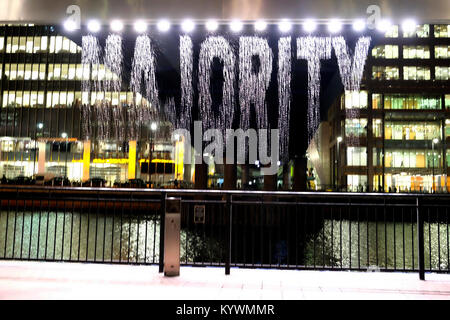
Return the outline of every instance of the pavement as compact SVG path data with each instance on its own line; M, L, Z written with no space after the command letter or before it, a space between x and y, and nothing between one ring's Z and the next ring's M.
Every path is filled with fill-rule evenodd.
M420 281L417 273L401 273L321 271L283 270L265 269L246 269L232 268L229 276L224 275L224 268L208 267L181 267L180 277L165 277L158 272L158 266L142 266L47 262L0 261L0 299L137 299L162 300L309 300L450 300L450 274L426 274L426 281Z

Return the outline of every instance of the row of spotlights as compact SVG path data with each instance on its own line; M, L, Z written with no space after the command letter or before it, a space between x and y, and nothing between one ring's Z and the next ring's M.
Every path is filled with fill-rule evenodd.
M327 26L330 33L337 33L341 31L343 26L343 22L337 19L332 19ZM318 23L312 19L308 19L303 22L303 30L309 33L313 32L317 29ZM408 19L402 22L402 29L406 32L411 32L415 31L417 24L413 19ZM289 32L292 28L292 22L287 19L282 19L278 24L278 29L282 32ZM393 24L389 20L385 19L379 22L376 26L377 30L383 32L387 32ZM196 26L194 20L184 20L181 25L182 30L185 32L192 32ZM161 20L157 22L157 29L162 32L166 32L171 29L171 24L169 20ZM236 32L242 31L244 24L241 20L232 20L229 26L231 31ZM364 31L366 28L366 23L362 18L354 21L352 25L354 30L358 32ZM101 25L99 21L95 20L88 21L87 27L89 31L95 33L100 31ZM133 25L136 32L141 33L145 32L147 29L147 22L140 20ZM119 20L113 20L110 26L112 31L119 32L123 30L124 24ZM254 22L254 27L256 31L263 31L267 28L268 24L265 20L258 20ZM220 24L215 20L207 20L205 26L208 31L216 31ZM69 19L63 24L67 31L72 31L76 29L75 23Z

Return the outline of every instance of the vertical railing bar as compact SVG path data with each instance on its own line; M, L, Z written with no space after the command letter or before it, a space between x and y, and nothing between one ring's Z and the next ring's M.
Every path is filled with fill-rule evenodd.
M19 191L17 187L16 192L16 209L14 213L14 226L13 235L12 252L12 259L16 258L15 257L15 250L16 232L17 214L18 210L18 204L19 200L18 199L19 195Z
M107 219L106 214L108 211L108 207L107 209L108 203L105 199L104 204L104 211L103 218L104 216L103 227L103 237L102 250L103 248L102 255L102 262L105 262L105 257L106 239L106 229Z
M64 199L63 202L63 208L64 206L63 213L63 225L62 236L61 253L61 261L65 260L64 259L64 249L65 231L65 226L66 208L66 199Z
M24 234L25 220L26 202L26 198L24 198L23 201L22 222L22 229L21 236L20 253L20 260L22 260L23 254L23 244Z
M419 198L417 196L416 201L417 222L418 244L418 256L419 276L420 280L425 280L425 276L424 255L424 225L423 218L421 214Z
M394 242L393 247L394 265L394 269L396 272L397 268L397 265L396 260L397 256L396 253L397 249L396 244L396 215L394 210L392 210L393 228L394 234L393 232Z
M430 207L427 208L428 224L428 229L429 241L428 245L429 253L429 261L430 271L432 271L432 243L431 226L431 220L430 211Z
M164 238L165 218L165 202L166 196L165 192L161 192L160 203L160 241L159 262L159 273L162 273L164 270Z
M56 210L55 211L55 222L54 235L53 252L53 261L57 260L56 259L56 248L57 236L57 232L58 214L58 201L59 200L55 199Z
M47 260L48 243L48 239L49 223L49 218L50 202L51 194L49 190L48 197L49 195L48 201L47 212L46 229L46 236L45 245L44 260Z
M7 246L9 222L10 206L10 201L8 198L7 202L8 206L7 204L8 209L6 215L6 221L5 238L4 257L6 260L7 256Z
M111 252L110 257L111 255L110 261L113 262L114 258L114 242L115 224L116 206L116 201L113 201L112 205L113 205L112 223L111 233Z
M349 269L352 269L352 245L351 247L352 241L352 234L351 230L352 220L352 215L351 198L349 198L348 201L349 201L348 212L349 231Z
M437 222L438 236L437 234L438 244L438 268L440 272L441 270L441 258L440 241L440 217L439 210L440 209L436 208ZM430 224L430 221L429 222Z
M360 232L360 206L358 206L357 211L357 225L358 243L358 268L360 271L361 267L361 263L360 246L361 237Z
M406 268L406 257L405 240L405 230L404 213L404 209L402 206L401 210L402 216L401 214L402 220L402 237L403 245L402 243L403 259L403 269L405 272Z
M322 218L322 253L322 268L325 268L326 265L325 260L325 216L323 208L321 208Z
M30 218L31 216L30 227L29 245L28 252L28 259L26 260L30 260L31 258L32 241L33 229L33 223L35 204L34 199L31 199L31 211Z
M232 213L232 195L228 194L226 196L227 224L227 228L228 227L226 239L227 243L226 246L227 250L226 252L225 271L225 275L230 275L231 263L232 235L232 224L233 220Z
M383 198L384 202L383 210L384 220L384 238L385 242L384 246L385 256L385 269L388 270L388 256L387 251L388 253L387 233L387 227L386 208L386 199L385 197Z
M340 268L343 269L343 252L342 235L342 207L340 207L339 210L339 228L340 246L339 244L340 250Z
M90 226L90 222L91 204L91 199L89 199L88 202L88 209L87 224L87 228L86 245L86 262L88 261L89 245L89 240Z
M133 198L133 194L134 193L130 192L129 213L128 211L128 238L127 257L127 263L130 263L131 241L131 223L132 215L133 209L132 211Z
M71 223L70 238L69 255L69 261L72 261L72 253L73 235L73 230L74 216L74 212L75 202L76 201L72 200L72 206Z
M140 211L141 210L137 210L137 227L136 244L136 263L140 262L139 261L139 247L140 223ZM141 209L141 202L137 202L137 205L139 209Z
M125 202L122 202L121 205L121 209L120 224L120 228L119 245L119 263L123 262L122 261L122 247L123 229L123 218L124 212Z
M330 208L331 216L330 220L331 224L331 252L332 260L331 267L333 270L335 266L334 263L335 254L334 251L334 217L335 209L333 206Z
M99 212L100 208L99 191L97 191L97 198L96 203L97 207L95 219L95 230L94 249L94 262L98 261L97 260L97 251L98 233L98 220Z

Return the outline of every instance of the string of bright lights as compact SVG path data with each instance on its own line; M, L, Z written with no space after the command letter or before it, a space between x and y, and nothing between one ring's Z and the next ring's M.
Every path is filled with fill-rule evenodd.
M337 19L332 19L325 23L322 21L319 22L313 19L307 19L301 22L282 19L277 23L278 29L281 33L286 33L292 31L295 25L302 25L304 32L311 33L317 30L319 24L325 24L329 33L339 33L345 24L351 24L354 31L359 32L364 31L367 27L365 19L357 19L352 22L345 21ZM270 23L264 20L248 21L243 21L235 19L228 22L229 30L235 33L243 31L245 26L252 24L255 32L264 32ZM215 32L219 27L224 22L211 19L203 22L205 29L209 32ZM403 32L414 32L418 24L414 19L406 19L401 24ZM180 23L182 31L186 33L193 32L196 28L195 20L187 19ZM388 32L393 24L389 19L381 19L375 26L377 31L384 32ZM159 32L166 32L170 30L172 25L170 21L165 18L156 22L156 27ZM88 31L92 33L98 33L102 28L102 24L97 20L90 20L87 24ZM134 30L138 33L143 33L147 31L148 27L148 23L143 20L139 20L134 23ZM116 32L121 32L124 28L124 23L119 20L113 20L110 24L111 31ZM67 31L71 32L75 31L77 27L73 20L69 18L64 22L64 26Z

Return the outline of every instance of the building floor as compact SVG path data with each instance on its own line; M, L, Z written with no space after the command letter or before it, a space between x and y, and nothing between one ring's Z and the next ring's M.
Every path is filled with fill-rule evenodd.
M209 300L222 299L226 300L247 299L283 299L287 300L314 299L353 299L364 300L391 299L395 300L402 299L450 299L450 274L426 274L427 281L419 281L417 273L379 273L320 271L231 269L231 276L224 276L224 268L181 267L181 276L169 278L159 274L157 266L100 265L94 264L35 262L0 261L0 299L170 299Z

